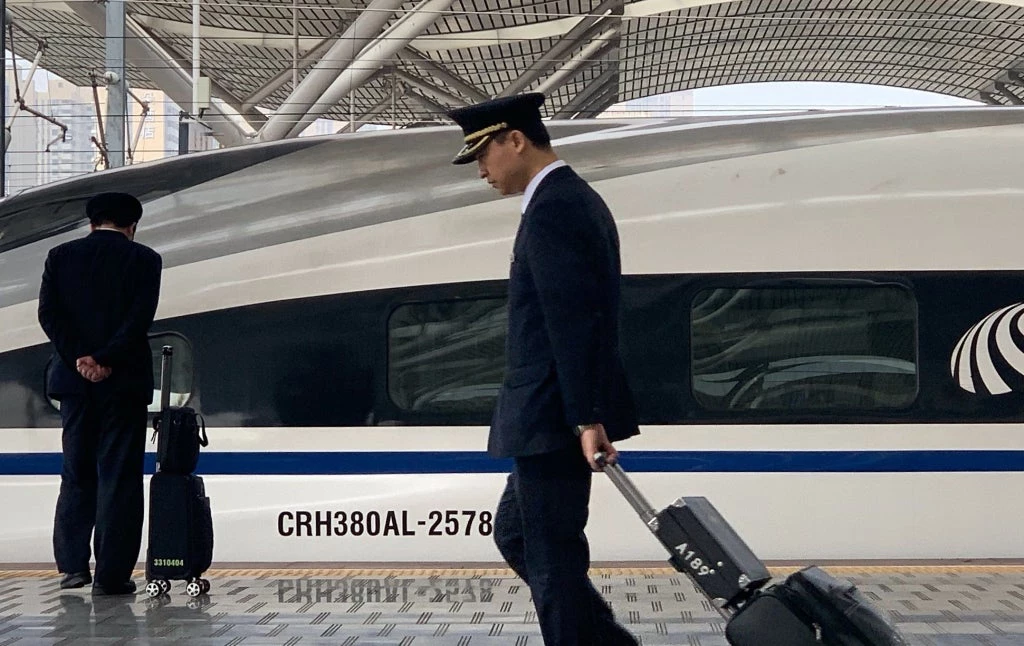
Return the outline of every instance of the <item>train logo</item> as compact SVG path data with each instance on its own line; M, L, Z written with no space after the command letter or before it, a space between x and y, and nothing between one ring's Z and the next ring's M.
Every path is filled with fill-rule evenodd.
M953 352L950 365L951 374L961 388L971 393L995 395L1024 391L1024 303L1018 303L1001 308L991 313L971 327L960 339Z

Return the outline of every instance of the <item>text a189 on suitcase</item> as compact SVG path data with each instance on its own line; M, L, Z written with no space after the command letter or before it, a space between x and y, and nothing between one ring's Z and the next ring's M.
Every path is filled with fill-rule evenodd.
M193 473L198 461L199 447L208 445L201 417L191 408L170 406L173 348L164 345L161 355L161 411L154 419L154 431L157 438L157 469L150 481L149 528L146 564L147 593L151 598L170 592L170 579L187 581L186 593L195 598L208 592L211 586L202 576L212 563L213 541L212 518L209 499L206 495L203 479Z
M702 497L684 497L657 513L618 465L607 465L602 453L595 458L618 489L671 555L670 562L676 570L689 576L699 590L703 592L726 620L726 639L733 646L903 646L907 643L892 626L851 583L833 577L816 566L804 568L780 583L766 587L771 577L763 563L750 549L707 499Z

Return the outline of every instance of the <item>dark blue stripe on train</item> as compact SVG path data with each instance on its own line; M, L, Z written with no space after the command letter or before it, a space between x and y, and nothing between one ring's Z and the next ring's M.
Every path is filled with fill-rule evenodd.
M793 473L816 472L853 473L900 472L1024 472L1024 451L935 451L630 451L623 453L621 463L626 470L633 472L746 473ZM205 475L327 475L505 473L511 468L511 461L490 459L484 452L206 452L201 456L198 473ZM57 453L23 453L19 454L0 454L0 475L59 475L61 468L61 455ZM146 473L154 471L154 454L146 455Z

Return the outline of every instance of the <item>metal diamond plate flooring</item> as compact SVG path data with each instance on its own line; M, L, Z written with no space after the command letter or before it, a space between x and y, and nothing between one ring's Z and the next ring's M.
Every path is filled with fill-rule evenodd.
M528 588L504 570L464 571L215 570L208 574L213 586L210 594L191 600L178 581L168 597L92 597L87 590L60 591L55 573L0 571L0 644L207 644L221 646L268 644L340 644L344 646L542 646ZM836 575L851 579L880 607L887 609L911 644L925 646L1024 646L1024 567L827 568ZM622 621L645 645L726 646L723 621L686 579L666 569L596 569L592 579ZM772 570L780 577L789 570ZM140 574L135 582L145 585Z

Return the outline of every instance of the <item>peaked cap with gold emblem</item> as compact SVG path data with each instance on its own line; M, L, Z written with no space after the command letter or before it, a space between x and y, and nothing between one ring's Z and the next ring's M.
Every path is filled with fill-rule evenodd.
M452 164L464 164L474 161L477 155L495 135L501 132L514 129L535 129L543 126L539 109L546 99L542 93L528 93L520 95L495 99L450 111L448 115L464 130L464 146L453 159Z

